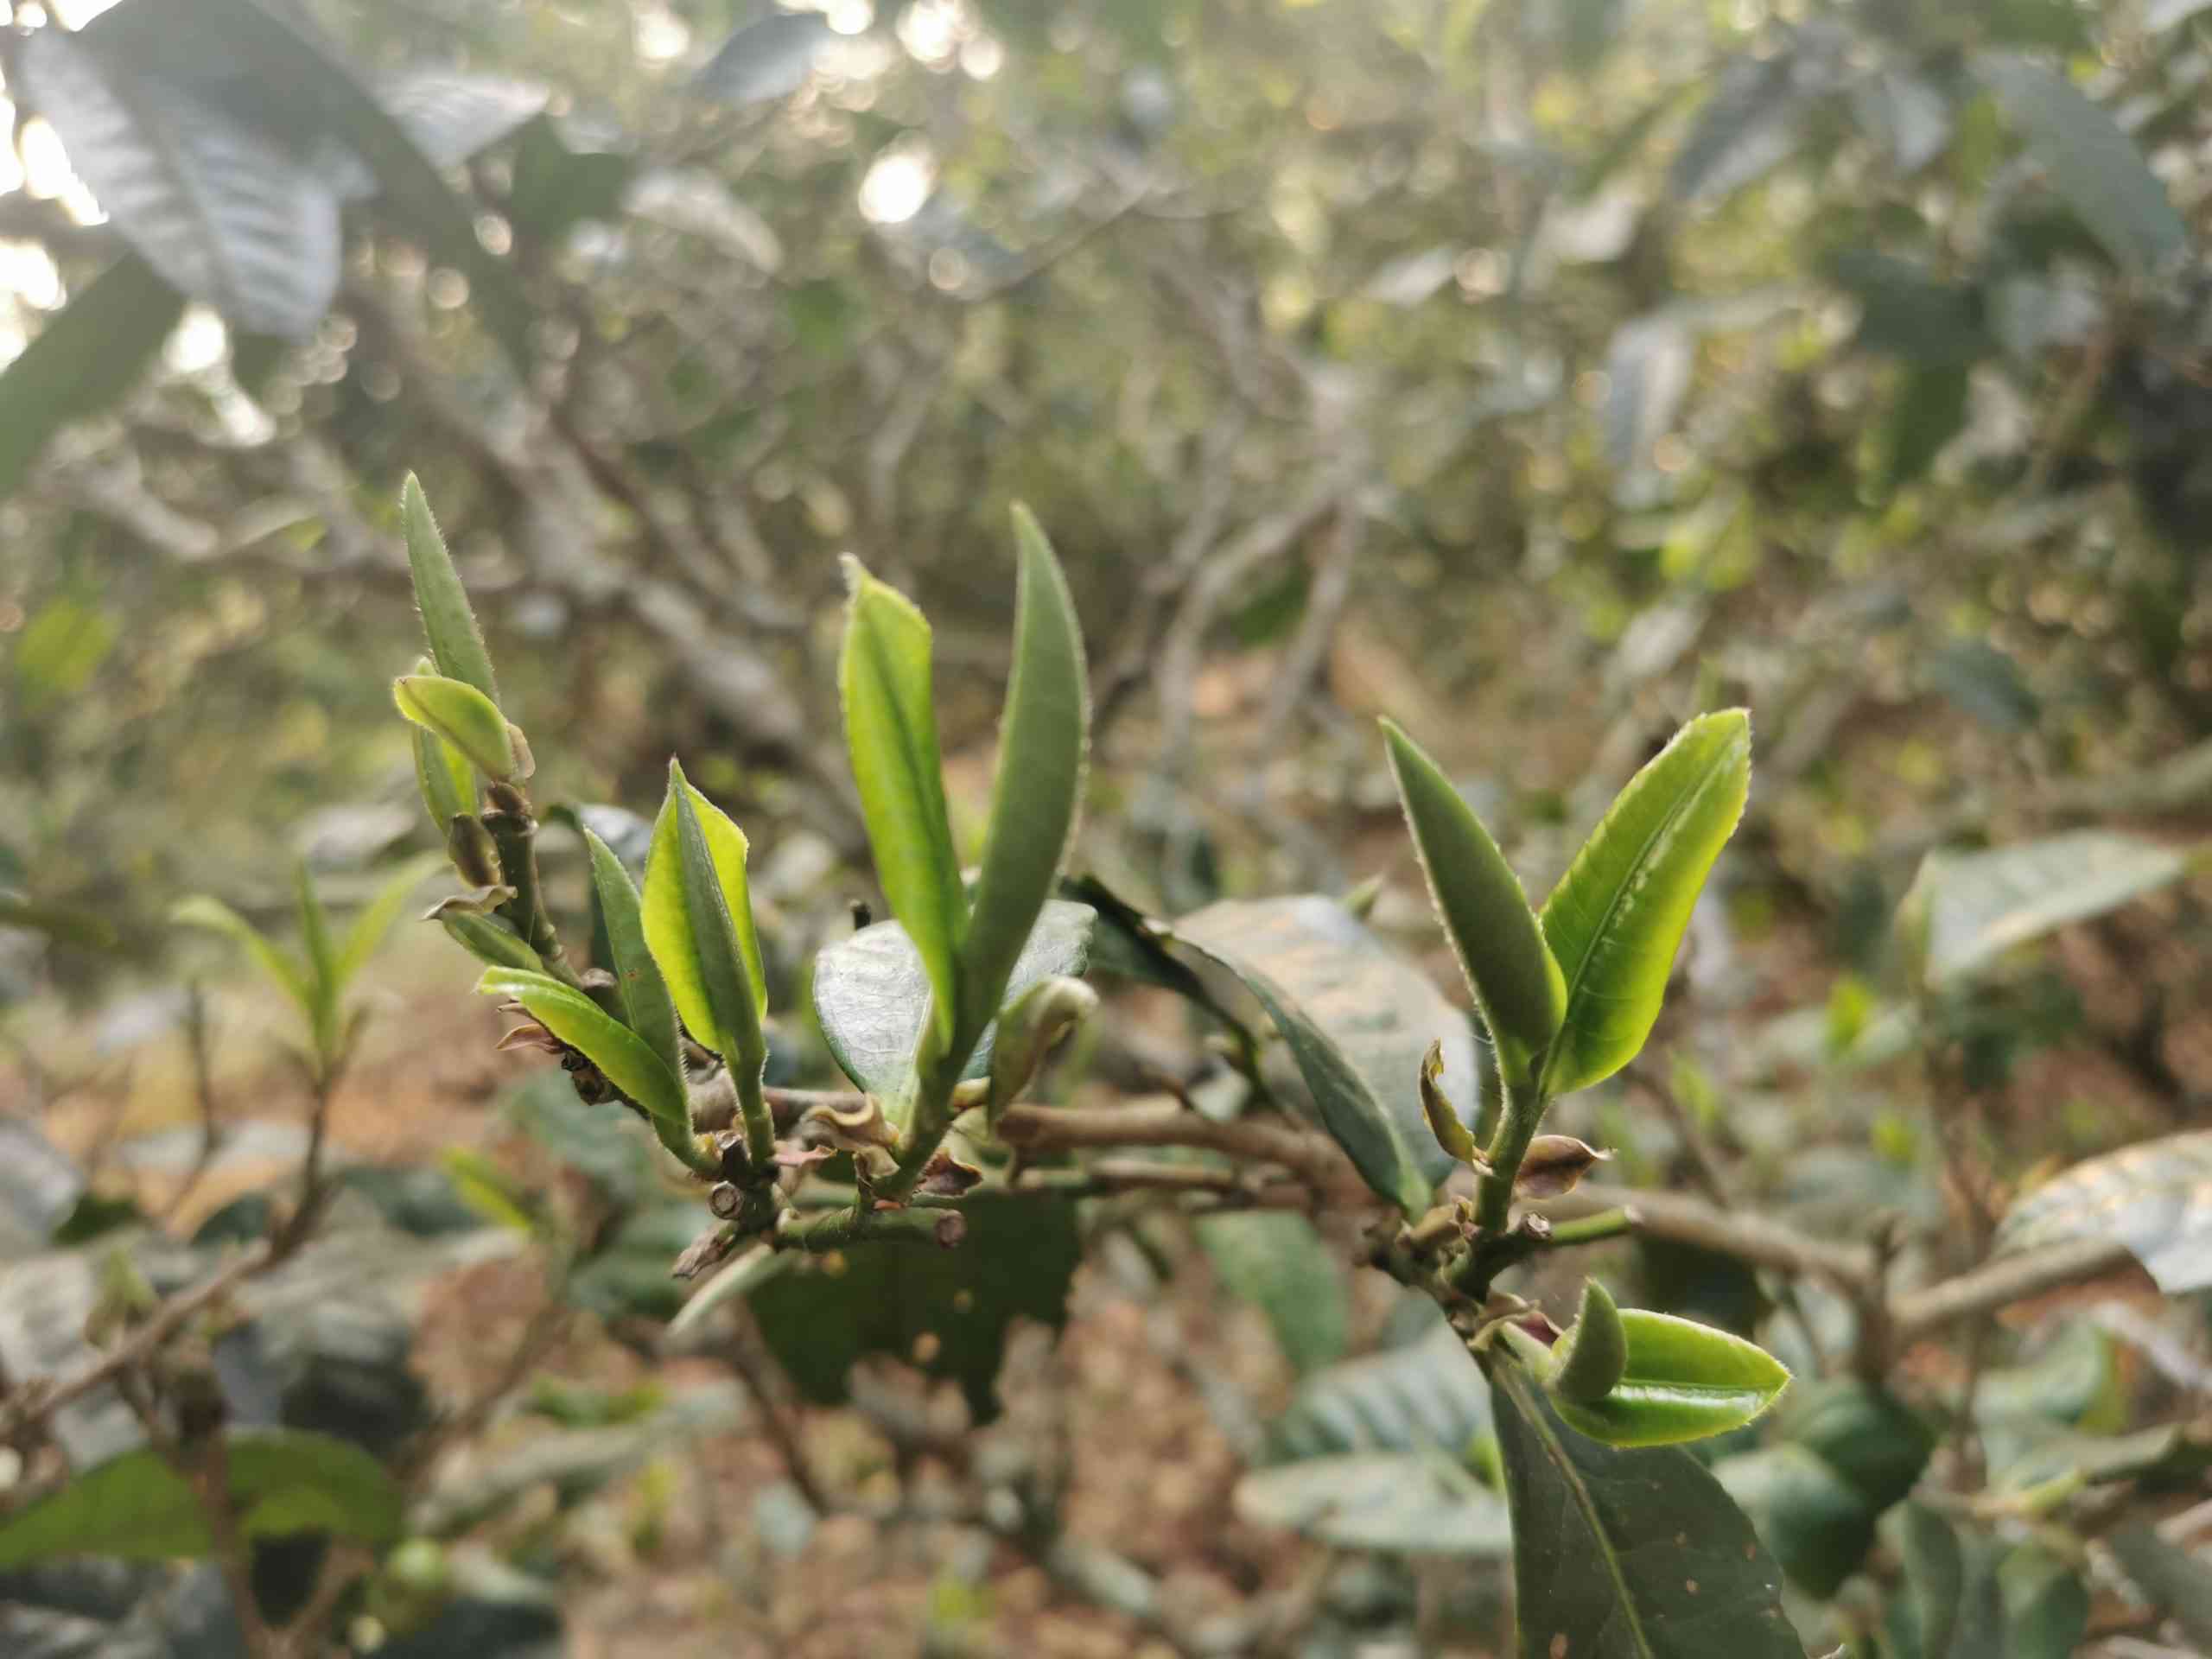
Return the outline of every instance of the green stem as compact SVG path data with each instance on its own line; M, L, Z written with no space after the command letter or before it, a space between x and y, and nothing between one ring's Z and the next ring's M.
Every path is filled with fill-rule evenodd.
M1503 1235L1508 1224L1518 1171L1543 1116L1545 1103L1540 1090L1531 1084L1507 1080L1504 1085L1503 1106L1497 1128L1485 1154L1490 1169L1479 1179L1476 1218L1478 1228L1484 1235Z
M764 1093L760 1068L739 1062L732 1066L732 1079L744 1127L747 1155L753 1173L763 1181L772 1179L775 1169L775 1130L773 1116Z
M536 851L537 823L518 791L516 809L500 808L486 813L482 818L498 849L502 876L516 894L499 909L537 953L548 973L574 988L583 989L580 978L569 963L543 899Z
M940 1212L921 1207L885 1211L862 1210L857 1207L804 1215L793 1211L783 1213L773 1230L772 1242L776 1249L821 1252L837 1250L859 1243L877 1240L947 1245L957 1243L965 1222L956 1211Z
M1554 1226L1549 1241L1551 1247L1567 1247L1593 1243L1628 1235L1634 1230L1635 1218L1628 1210L1617 1208Z

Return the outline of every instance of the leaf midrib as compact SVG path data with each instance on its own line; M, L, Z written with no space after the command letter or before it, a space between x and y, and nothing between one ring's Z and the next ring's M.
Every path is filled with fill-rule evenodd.
M1659 1659L1647 1637L1619 1562L1599 1517L1594 1501L1580 1475L1551 1428L1539 1402L1530 1401L1523 1376L1517 1371L1508 1386L1516 1395L1516 1405L1544 1449L1546 1456L1561 1477L1592 1536L1638 1654L1645 1659Z
M1618 882L1599 926L1593 931L1567 984L1566 1010L1560 1033L1554 1037L1539 1078L1539 1098L1548 1098L1550 1080L1565 1038L1573 1024L1575 1002L1589 968L1634 887L1632 879ZM1654 849L1667 836L1712 781L1715 767L1726 758L1726 745L1691 789L1684 791L1645 841L1630 867L1631 872L1641 869ZM1560 890L1573 877L1574 867L1571 866Z

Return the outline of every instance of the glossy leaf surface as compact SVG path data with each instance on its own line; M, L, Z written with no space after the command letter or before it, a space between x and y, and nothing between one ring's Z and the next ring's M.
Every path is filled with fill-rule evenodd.
M1622 1310L1618 1313L1626 1351L1618 1382L1601 1400L1559 1399L1560 1416L1583 1433L1616 1446L1656 1446L1706 1439L1744 1426L1772 1405L1789 1382L1788 1370L1756 1344L1723 1331L1677 1317L1643 1310Z
M1565 1018L1545 1066L1541 1090L1548 1097L1584 1088L1612 1074L1639 1052L1659 1012L1675 956L1707 875L1742 814L1750 778L1750 721L1743 710L1730 710L1693 720L1627 785L1545 903L1541 918L1543 934L1566 979Z
M729 1060L737 1049L760 1042L760 1020L766 1005L766 985L746 871L749 844L736 823L690 785L672 762L669 791L655 824L644 887L641 913L643 935L686 1030Z

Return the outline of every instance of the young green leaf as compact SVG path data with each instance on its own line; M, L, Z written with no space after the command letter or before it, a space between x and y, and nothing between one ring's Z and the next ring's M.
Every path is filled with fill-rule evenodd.
M1540 918L1544 938L1566 978L1566 1015L1542 1067L1539 1092L1548 1099L1601 1081L1636 1056L1657 1016L1675 956L1707 875L1743 812L1750 780L1750 722L1741 709L1702 715L1688 723L1624 788L1548 899Z
M483 772L495 779L512 780L519 769L508 724L489 697L466 683L442 676L403 676L394 683L394 700L401 713L412 722L448 741Z
M440 674L470 685L496 705L498 692L492 664L474 613L417 478L410 472L403 484L401 506L406 545L416 596L434 663Z
M883 892L920 953L935 999L931 1021L940 1041L949 1046L957 1016L960 945L969 916L944 801L938 734L931 702L931 630L918 607L848 556L845 565L850 592L846 634L840 664L840 687L852 768Z
M601 964L613 973L628 1023L648 1044L672 1073L683 1076L675 1007L663 976L647 946L638 891L617 856L598 836L587 828L582 831L589 853L594 885L612 959Z
M202 928L225 934L244 948L263 974L312 1017L314 1004L308 971L227 905L208 895L197 895L179 902L169 913L172 925Z
M426 855L407 861L392 873L360 910L346 931L336 953L334 976L337 993L341 995L397 922L410 895L443 861L435 855Z
M1591 1402L1562 1395L1555 1402L1560 1416L1580 1433L1614 1446L1656 1446L1700 1440L1733 1430L1755 1419L1778 1399L1790 1380L1789 1370L1758 1345L1724 1332L1679 1318L1642 1310L1620 1310L1616 1313L1625 1350L1618 1380L1601 1398Z
M331 936L327 918L307 863L302 860L294 866L296 911L308 961L311 1022L316 1053L326 1060L334 1054L340 990L337 949Z
M497 918L463 911L449 911L440 913L436 918L449 937L480 960L495 968L519 969L533 973L543 973L543 963L535 950L506 924Z
M1609 1293L1595 1278L1586 1280L1578 1319L1552 1350L1553 1372L1547 1385L1562 1399L1581 1404L1595 1404L1604 1400L1621 1381L1626 1370L1628 1354L1626 1331L1620 1311Z
M1053 1046L1096 1011L1098 995L1078 978L1053 976L1030 985L1009 1002L999 1019L989 1065L988 1108L994 1122L999 1111L1012 1104L1037 1073Z
M1399 727L1385 719L1383 726L1390 764L1432 899L1509 1079L1526 1084L1565 1015L1566 988L1560 965L1548 947L1519 882L1479 819L1442 771Z
M512 969L491 969L478 981L478 992L516 1001L555 1037L582 1053L625 1095L658 1119L684 1128L689 1124L689 1104L683 1084L643 1039L606 1013L587 996L549 976Z
M1521 1659L1801 1659L1804 1651L1780 1605L1778 1573L1742 1513L1696 1459L1675 1448L1623 1452L1566 1432L1552 1402L1523 1366L1499 1363L1491 1368L1498 1438L1515 1538L1516 1595Z
M473 813L478 805L475 773L466 758L448 741L417 725L410 729L418 786L425 808L440 833L445 833L454 818Z
M1019 556L1014 663L1007 696L986 852L961 949L957 1011L961 1036L975 1034L997 1015L1013 966L1052 889L1074 826L1082 791L1087 747L1088 697L1081 633L1064 575L1041 530L1025 506L1014 512Z
M746 874L748 842L736 824L689 785L677 764L671 762L670 789L655 823L644 889L641 916L644 939L669 988L677 1012L693 1037L731 1058L720 1046L724 1039L734 1044L747 1028L757 1029L767 998ZM723 956L715 939L701 940L700 916L711 919L724 917L735 944L723 977L743 980L747 990L742 1003L752 1010L749 1020L737 999L721 1014L704 976L703 950ZM699 873L692 874L684 823L690 818L702 854ZM708 931L720 935L721 923Z

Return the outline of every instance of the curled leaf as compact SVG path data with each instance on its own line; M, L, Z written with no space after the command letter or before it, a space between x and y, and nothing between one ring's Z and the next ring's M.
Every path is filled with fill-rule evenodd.
M1054 976L1039 982L1022 993L1000 1014L986 1093L988 1110L993 1116L1013 1103L1032 1081L1051 1049L1096 1009L1098 1001L1096 992L1077 978Z
M1619 1309L1608 1292L1596 1279L1586 1280L1578 1319L1552 1350L1553 1370L1547 1385L1562 1399L1587 1405L1602 1401L1621 1381L1627 1366L1627 1337Z
M450 743L485 774L495 779L511 781L521 775L508 724L488 696L466 682L430 675L410 675L394 682L394 702L405 718Z
M464 881L480 889L502 887L504 874L494 839L481 817L464 811L448 821L447 845L449 860Z
M1546 1133L1533 1138L1516 1177L1516 1191L1522 1198L1552 1198L1571 1192L1595 1164L1611 1158L1612 1154L1592 1147L1573 1136Z
M1484 1169L1487 1162L1440 1085L1445 1063L1440 1040L1430 1045L1419 1072L1419 1090L1422 1108L1431 1130L1440 1145L1458 1161Z
M1683 1319L1642 1310L1622 1310L1618 1316L1625 1341L1625 1359L1619 1380L1600 1400L1580 1401L1554 1393L1557 1413L1571 1427L1592 1439L1617 1446L1653 1446L1692 1441L1729 1432L1754 1420L1780 1397L1790 1381L1789 1370L1758 1345L1729 1333Z
M683 1084L643 1039L576 990L543 974L495 967L482 976L477 988L480 994L503 995L520 1003L529 1014L563 1043L580 1052L617 1088L654 1118L688 1132L689 1104Z

